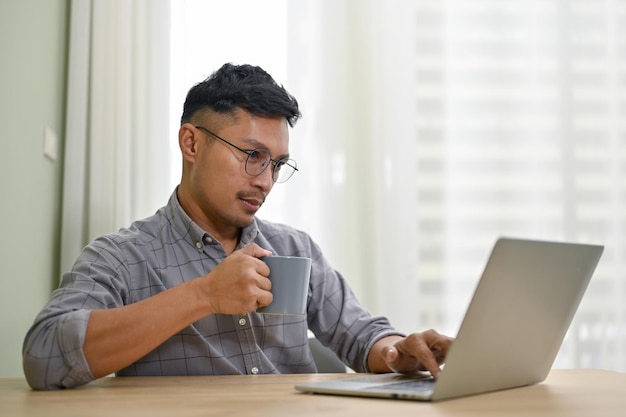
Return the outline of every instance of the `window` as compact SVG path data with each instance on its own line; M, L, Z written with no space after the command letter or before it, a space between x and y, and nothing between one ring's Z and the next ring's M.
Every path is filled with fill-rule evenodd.
M287 21L286 0L274 0L261 2L252 0L217 1L213 0L184 0L171 2L171 69L170 76L171 106L170 113L171 137L176 139L186 93L193 85L204 79L226 62L241 63L248 63L261 66L277 79L282 80L286 79ZM172 185L178 184L180 177L180 152L174 139L171 143Z
M428 302L423 321L436 321L450 316L455 323L464 310L467 291L484 264L485 250L498 235L520 236L606 244L607 248L557 361L557 366L610 367L624 368L624 313L621 300L626 296L620 270L624 269L624 211L620 209L625 192L621 179L625 164L623 125L619 120L625 101L618 92L624 64L619 58L620 40L617 29L625 14L611 8L612 2L505 2L481 1L477 2L426 3L416 11L417 143L416 147L419 232L420 288Z
M182 86L171 102L180 107L185 90L225 61L255 62L267 69L299 99L305 116L292 132L292 152L302 169L289 183L276 187L261 216L295 225L309 232L320 244L333 265L345 275L361 300L374 312L388 315L402 330L411 331L431 327L455 334L494 241L501 235L605 244L606 250L554 366L598 367L626 371L625 328L626 212L623 208L625 194L626 147L624 137L623 56L626 12L620 2L579 0L480 1L379 1L287 0L257 4L253 2L173 2L174 37L186 47L173 46L174 80ZM248 10L255 18L247 22L230 8ZM198 3L207 9L190 11Z

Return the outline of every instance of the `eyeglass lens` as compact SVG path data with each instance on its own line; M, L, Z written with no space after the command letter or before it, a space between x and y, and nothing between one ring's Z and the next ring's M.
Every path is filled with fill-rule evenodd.
M267 151L262 149L258 149L249 152L245 167L248 174L252 176L260 175L271 163L272 174L273 180L278 183L286 182L294 173L296 164L292 159L284 159L274 162L271 159L271 154Z

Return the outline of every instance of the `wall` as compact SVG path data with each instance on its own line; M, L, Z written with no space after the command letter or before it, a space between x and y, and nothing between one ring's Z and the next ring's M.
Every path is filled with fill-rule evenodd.
M1 223L0 260L1 267L0 280L0 377L22 377L21 348L25 333L58 281L58 248L61 192L62 141L64 130L66 52L69 0L0 0L0 50L2 54L0 69L0 172L1 190L0 219ZM54 160L44 156L44 130L49 127L58 137L58 158Z

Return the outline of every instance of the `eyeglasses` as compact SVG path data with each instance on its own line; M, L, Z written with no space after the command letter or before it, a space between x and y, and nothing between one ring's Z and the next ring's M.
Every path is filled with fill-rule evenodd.
M251 176L259 176L271 164L273 165L272 172L272 178L275 183L283 183L290 179L294 172L298 170L296 161L288 158L283 158L279 160L271 159L271 153L265 149L244 150L207 129L201 126L194 126L197 128L238 150L248 155L245 162L245 172Z

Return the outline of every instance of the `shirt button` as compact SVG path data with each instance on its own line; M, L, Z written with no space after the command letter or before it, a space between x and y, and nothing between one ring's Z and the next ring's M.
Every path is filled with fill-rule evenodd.
M239 325L243 326L246 325L246 319L244 318L240 318L239 321Z
M252 367L251 369L251 373L255 375L258 374L259 371L257 367Z
M195 246L199 249L201 249L203 246L202 242L199 241L195 243Z
M213 243L213 239L211 237L207 236L204 239L205 244L208 244L206 245Z

